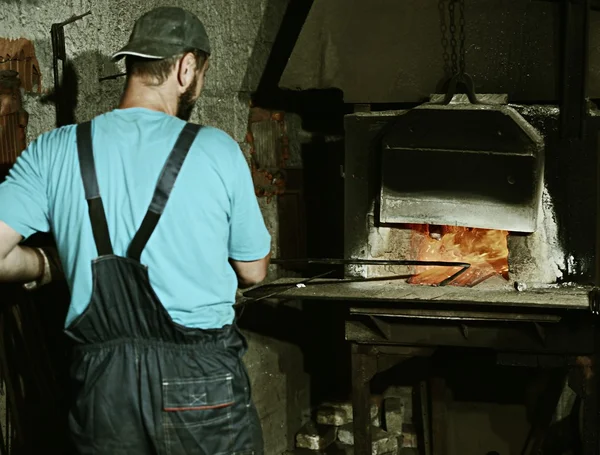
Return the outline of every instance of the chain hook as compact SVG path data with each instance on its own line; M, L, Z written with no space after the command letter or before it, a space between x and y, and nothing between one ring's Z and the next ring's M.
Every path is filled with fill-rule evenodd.
M459 84L463 86L466 94L471 104L480 104L475 92L473 79L469 74L465 73L459 73L452 77L449 83L447 92L444 99L443 104L449 104L452 100L456 92L457 87Z
M469 100L473 104L479 104L476 94L472 77L466 73L465 32L465 11L464 4L465 0L448 0L448 6L449 26L446 26L443 11L443 4L444 0L440 0L440 8L442 24L442 42L444 46L444 58L446 61L448 54L445 47L450 42L451 48L450 62L447 62L447 68L451 70L451 77L448 84L447 92L444 99L443 104L449 104L456 93L457 85L462 85ZM457 29L456 18L456 6L458 3L458 40L456 36ZM450 39L448 40L445 36L447 29L450 33Z

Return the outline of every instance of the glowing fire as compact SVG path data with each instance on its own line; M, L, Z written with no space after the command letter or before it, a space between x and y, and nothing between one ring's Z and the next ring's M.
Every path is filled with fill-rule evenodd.
M508 232L504 231L448 226L436 226L419 225L413 227L413 245L414 257L419 260L438 261L465 262L470 263L471 267L450 284L454 285L471 287L497 274L501 275L508 280L508 255L507 238ZM438 284L458 271L461 267L416 267L415 275L409 279L409 283L416 284Z

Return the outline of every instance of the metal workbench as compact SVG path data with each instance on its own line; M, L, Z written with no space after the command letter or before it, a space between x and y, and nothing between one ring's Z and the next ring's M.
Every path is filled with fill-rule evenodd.
M594 318L590 310L590 288L578 286L556 286L518 291L508 286L504 289L420 286L407 284L400 280L354 280L318 279L300 287L293 286L303 280L287 278L248 291L244 296L256 299L278 292L277 299L312 300L334 300L346 303L345 336L350 345L352 361L352 395L354 410L355 455L371 455L370 381L376 374L412 357L429 356L439 347L483 348L496 352L499 364L543 368L563 373L563 384L568 375L583 401L582 432L583 454L598 454L598 427L595 379L585 379L579 358L594 354ZM443 455L447 452L444 420L445 410L443 381L435 378L429 390L432 407L422 412L430 414L431 425L425 427L425 455ZM546 406L546 414L534 423L523 454L537 453L543 441L562 388L558 387L544 396L554 406Z

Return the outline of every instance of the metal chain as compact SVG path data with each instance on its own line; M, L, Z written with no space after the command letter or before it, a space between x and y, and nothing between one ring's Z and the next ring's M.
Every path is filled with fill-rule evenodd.
M465 0L457 0L459 4L459 40L460 46L459 50L460 58L460 67L459 69L461 74L465 73L466 60L465 49Z
M449 0L449 7L448 5L449 13L450 32L451 54L451 67L453 75L458 73L458 65L457 44L456 31L455 12L455 8L456 0Z
M447 77L452 77L452 70L450 62L450 56L448 48L449 43L448 36L448 26L446 18L447 13L445 0L439 0L438 5L440 20L441 40L443 53L443 57L444 71Z
M465 43L465 23L465 0L439 0L438 6L440 17L440 21L442 40L444 67L445 72L450 76L464 73L466 68ZM449 21L446 23L446 2L448 2L448 13ZM456 8L458 4L458 26L456 18L457 13ZM448 50L448 45L450 45L450 53Z

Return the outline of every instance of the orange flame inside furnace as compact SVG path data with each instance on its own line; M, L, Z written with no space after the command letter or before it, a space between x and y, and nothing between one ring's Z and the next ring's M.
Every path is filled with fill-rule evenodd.
M462 262L470 263L471 267L449 284L458 286L471 287L497 274L501 275L508 280L508 260L507 231L448 226L437 226L419 225L413 227L413 249L416 259L420 260L435 261ZM415 275L407 281L412 284L438 284L458 271L461 267L428 267L416 267Z

